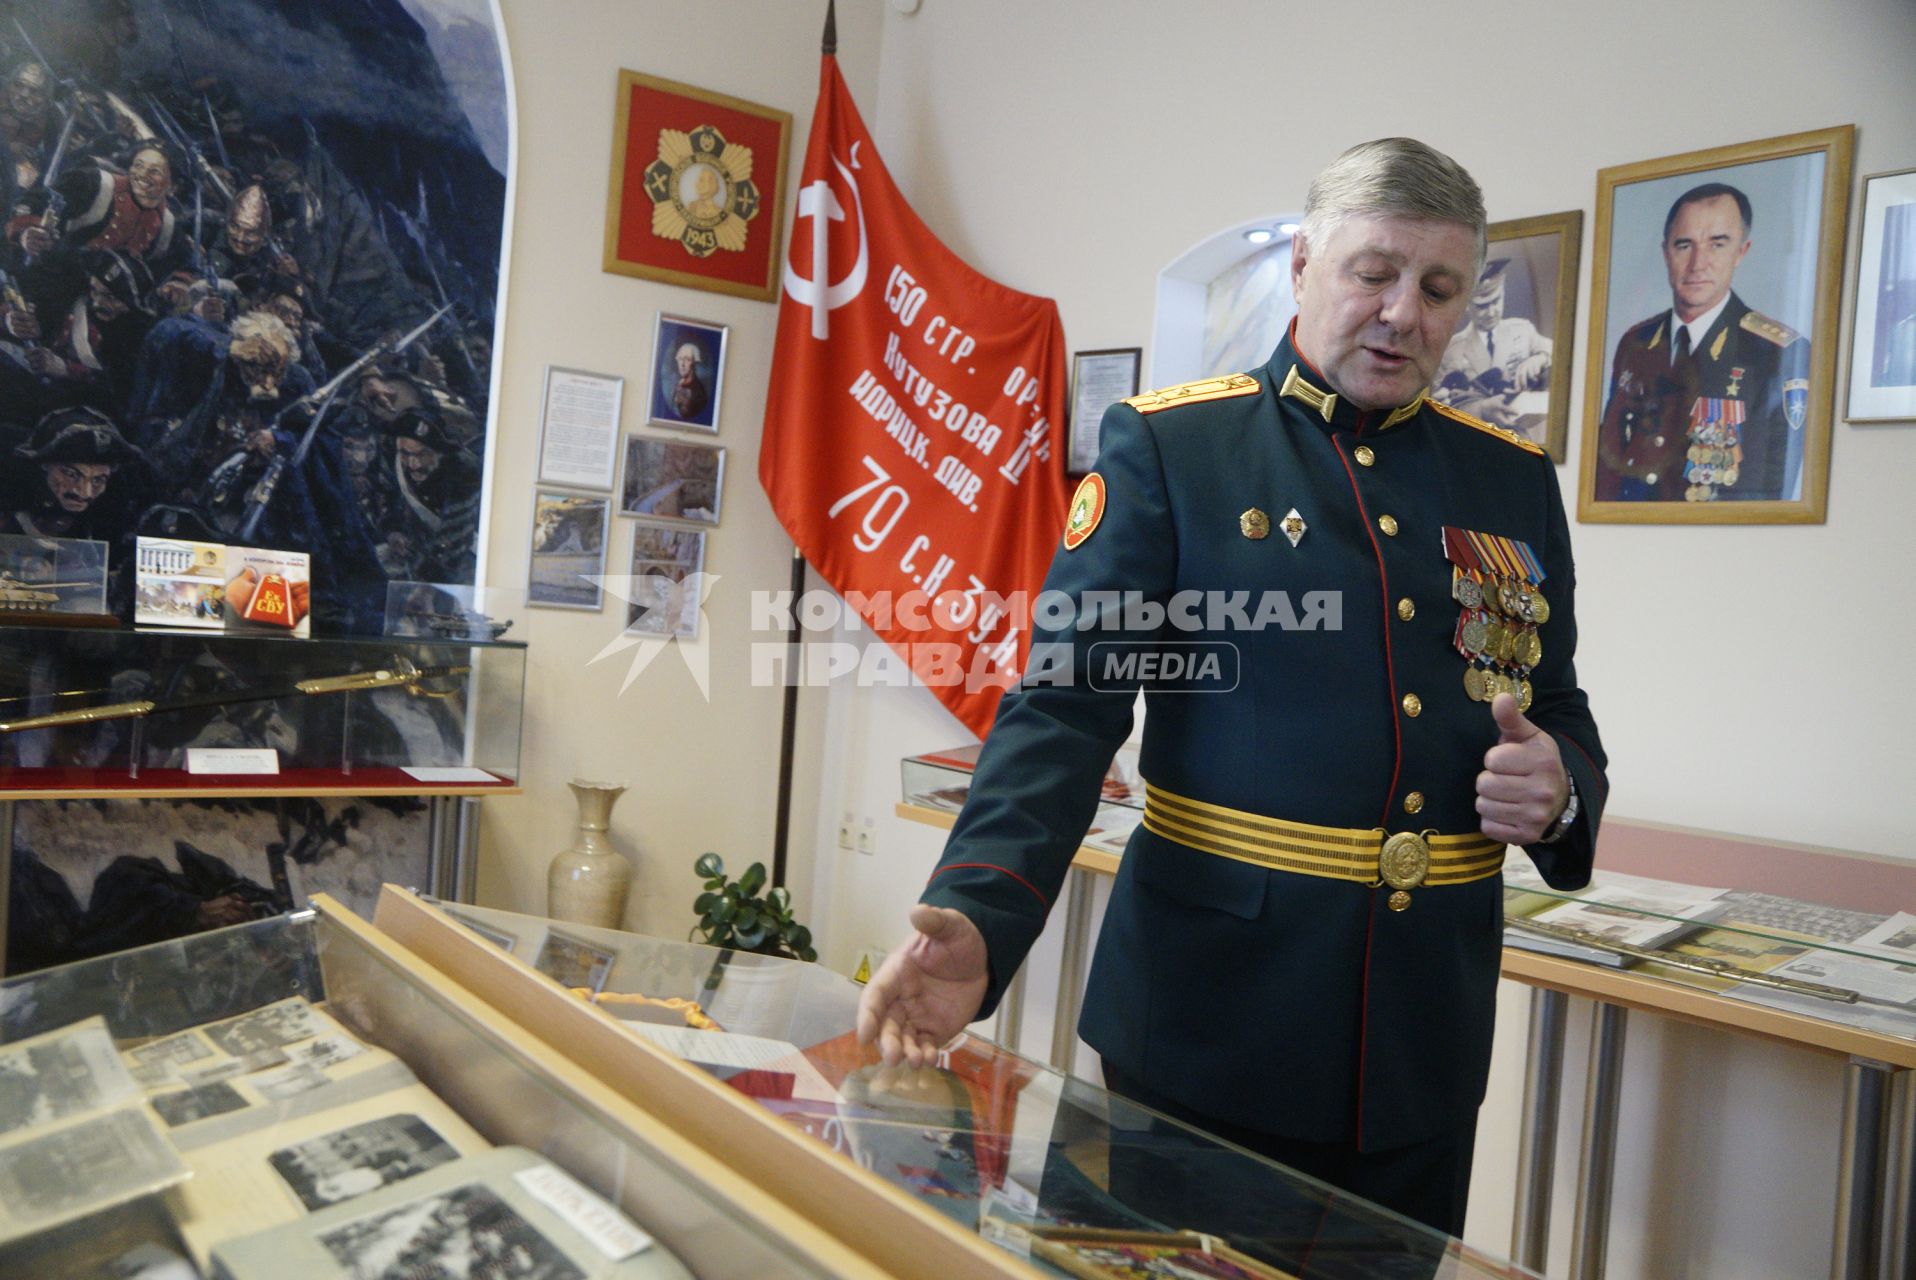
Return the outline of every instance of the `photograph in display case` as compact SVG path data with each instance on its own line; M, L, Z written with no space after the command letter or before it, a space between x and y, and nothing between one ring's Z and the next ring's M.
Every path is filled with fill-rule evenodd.
M1916 168L1870 175L1863 180L1856 282L1852 293L1853 319L1845 417L1853 423L1916 422Z
M549 928L532 966L568 989L583 988L595 994L602 990L617 960L617 953L555 928Z
M1578 517L1586 521L1654 523L1801 523L1825 519L1842 260L1854 127L1844 126L1613 167L1599 172Z
M1277 1269L1235 1249L1216 1237L1193 1231L1155 1232L1063 1227L1037 1227L1030 1231L1032 1255L1081 1280L1160 1280L1169 1276L1185 1280L1298 1280L1293 1273Z
M719 523L726 448L629 434L626 443L620 514L712 525Z
M653 345L649 420L651 424L717 433L725 364L728 326L661 314L657 318Z
M603 605L602 579L604 575L611 500L607 497L539 488L535 493L527 602L531 606L598 611Z
M396 1114L358 1123L273 1151L268 1162L310 1212L459 1159L459 1152L418 1115Z
M1565 462L1582 212L1572 211L1489 224L1487 259L1471 292L1464 325L1450 341L1434 375L1430 396L1477 418L1515 432L1544 447L1554 462Z
M624 69L618 79L602 267L609 272L768 301L775 299L783 244L781 236L791 115L783 110Z

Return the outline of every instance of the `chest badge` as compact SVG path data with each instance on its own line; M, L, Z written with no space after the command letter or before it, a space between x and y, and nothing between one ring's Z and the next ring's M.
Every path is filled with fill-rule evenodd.
M1297 547L1307 531L1307 524L1294 506L1284 518L1280 526L1293 548Z
M1270 532L1270 519L1261 509L1253 507L1242 513L1239 518L1240 529L1244 537L1251 540L1264 540Z

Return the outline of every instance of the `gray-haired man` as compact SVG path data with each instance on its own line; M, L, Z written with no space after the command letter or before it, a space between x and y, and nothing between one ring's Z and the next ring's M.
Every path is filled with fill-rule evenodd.
M1079 1026L1114 1090L1452 1233L1461 1232L1477 1108L1485 1091L1501 936L1501 865L1507 843L1526 846L1550 883L1574 888L1587 880L1604 790L1604 756L1574 669L1573 579L1567 525L1553 466L1536 445L1424 397L1482 266L1485 216L1477 186L1454 161L1413 140L1388 139L1351 149L1313 182L1291 264L1299 316L1266 367L1139 396L1107 411L1096 472L1082 485L1046 586L1080 603L1073 621L1037 632L1025 682L1004 701L944 855L911 919L916 932L888 958L864 995L859 1034L917 1065L968 1022L990 1012L1041 928L1095 807L1110 754L1129 732L1138 680L1114 679L1107 655L1131 645L1204 643L1236 655L1215 691L1145 684L1145 820L1128 845L1103 924ZM1198 609L1196 628L1139 627L1149 608L1096 613L1103 592L1164 604L1183 591L1248 600L1247 614ZM1320 626L1255 625L1262 602L1329 591L1339 606ZM1201 1188L1181 1226L1206 1227Z

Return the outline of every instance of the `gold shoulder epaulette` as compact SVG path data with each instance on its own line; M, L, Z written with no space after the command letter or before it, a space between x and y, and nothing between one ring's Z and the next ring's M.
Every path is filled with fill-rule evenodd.
M1255 394L1261 389L1257 379L1247 374L1234 374L1225 377L1204 379L1180 384L1130 397L1124 402L1143 414L1191 404Z
M1778 321L1753 310L1745 313L1740 322L1740 327L1781 347L1787 347L1801 336L1797 331Z
M1491 435L1533 454L1543 455L1546 451L1543 447L1512 431L1486 422L1433 398L1426 401L1430 408L1439 413L1474 429Z

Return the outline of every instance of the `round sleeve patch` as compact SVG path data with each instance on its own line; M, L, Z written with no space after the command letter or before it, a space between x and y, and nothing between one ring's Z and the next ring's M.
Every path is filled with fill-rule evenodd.
M1074 550L1091 536L1102 519L1106 504L1106 484L1098 473L1092 472L1083 479L1075 492L1070 504L1066 528L1062 538L1065 550Z

